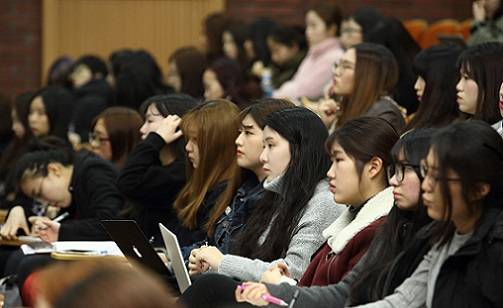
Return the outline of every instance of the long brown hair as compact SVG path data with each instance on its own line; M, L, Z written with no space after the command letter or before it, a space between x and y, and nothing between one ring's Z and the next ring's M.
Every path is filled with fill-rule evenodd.
M380 45L369 43L362 43L353 47L356 53L356 61L354 79L354 86L351 95L343 98L342 105L343 112L337 125L342 125L346 122L357 117L361 116L368 111L381 96L389 94L392 90L398 80L398 67L395 59L392 53L386 48Z
M238 135L239 123L239 108L230 101L220 99L208 101L192 109L182 118L181 129L184 135L188 137L191 132L197 133L196 143L199 149L199 164L195 170L190 162L187 166L188 181L175 200L174 206L183 225L193 230L201 222L197 222L197 214L208 191L216 185L237 175L240 171L236 161L236 151L234 143ZM232 196L223 194L218 198L217 203L230 203ZM216 212L212 210L209 220L215 220Z
M263 99L254 101L250 106L241 111L239 115L239 122L240 126L246 116L250 115L260 128L263 129L266 117L270 114L278 110L296 106L288 100L284 99L265 98ZM213 214L207 222L206 227L209 235L212 235L215 230L215 225L231 202L237 190L241 184L246 172L240 167L240 172L236 173L234 177L230 179L222 196L217 202L213 210Z

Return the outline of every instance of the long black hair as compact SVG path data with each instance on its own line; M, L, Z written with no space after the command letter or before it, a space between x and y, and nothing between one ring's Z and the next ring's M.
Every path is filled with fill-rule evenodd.
M51 163L59 163L64 166L68 166L73 165L75 157L75 153L70 143L66 139L62 139L54 136L47 136L39 139L34 139L29 145L28 152L19 159L14 170L14 180L16 184L16 191L19 192L21 184L27 179L30 178L44 177L48 175L48 165Z
M379 300L383 297L385 285L388 280L388 275L396 257L412 242L416 232L431 221L427 214L420 197L415 210L402 210L395 205L389 213L385 221L378 230L367 252L365 267L358 278L351 287L351 305L358 305ZM419 179L422 180L419 168L420 161L426 157L429 147L433 129L417 129L406 134L393 146L391 153L393 161L415 165L414 170ZM416 266L409 264L419 262L423 257L416 255L406 259L414 262L407 262L406 268L396 273L392 280L396 287L407 277L412 273Z
M457 96L456 85L459 79L459 71L456 64L456 60L463 50L463 48L457 44L441 44L421 51L416 57L414 61L413 66L415 73L425 81L425 87L423 95L417 111L414 117L408 125L407 130L415 128L430 127L439 127L447 125L460 117L460 114L456 100Z
M74 103L74 97L67 89L57 86L50 86L40 90L34 94L31 100L30 105L36 97L41 97L42 99L49 122L49 131L48 135L51 135L66 139L67 138L69 123L73 115Z
M467 204L470 215L476 215L480 212L481 218L490 207L501 207L503 200L503 139L489 124L475 120L456 123L438 131L432 138L430 150L436 158L438 174L438 184L443 198L443 202L446 206L444 210L444 220L438 224L432 238L442 244L450 242L454 233L454 226L451 220L454 205L449 187L448 171L452 171L457 174L461 187L462 197ZM490 184L490 191L487 196L480 199L477 195L482 183Z
M240 238L236 253L250 258L258 258L265 261L271 261L285 255L296 227L304 212L309 201L312 197L319 182L325 177L330 164L329 156L324 150L324 143L328 133L320 119L316 114L304 108L297 107L280 110L271 114L266 118L265 125L275 131L289 142L291 158L290 162L282 178L280 194L268 192L264 198L258 202ZM266 240L259 244L259 238L270 227Z
M137 110L140 104L149 97L156 95L172 93L173 89L165 84L160 67L153 56L148 52L144 50L138 50L130 53L125 52L119 59L118 75L114 75L115 81L115 104L128 107Z
M467 75L476 82L478 89L477 104L476 111L472 118L492 124L500 120L501 116L498 107L498 102L500 85L503 81L503 61L500 60L503 53L503 43L495 42L489 42L472 46L465 50L458 58L458 65L462 73Z

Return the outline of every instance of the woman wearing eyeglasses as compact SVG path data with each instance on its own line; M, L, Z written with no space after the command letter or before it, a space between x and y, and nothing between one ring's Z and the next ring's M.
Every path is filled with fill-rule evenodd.
M420 160L426 157L433 129L418 129L403 136L394 146L391 152L393 163L388 168L388 176L390 184L393 188L394 205L383 224L379 228L366 254L346 276L338 283L319 288L298 288L284 284L276 285L251 284L250 291L235 294L239 301L245 300L254 304L262 304L259 298L251 290L256 290L257 294L262 295L268 293L280 298L290 301L294 293L299 290L297 301L298 307L343 307L348 303L354 304L370 302L380 299L389 294L405 279L410 276L431 246L428 241L414 239L418 230L430 222L420 198L420 185L422 178L420 174Z
M386 48L380 45L369 43L363 43L354 46L345 52L338 64L334 65L333 72L332 86L330 90L331 94L340 98L340 106L329 100L322 107L322 117L327 127L331 127L336 119L338 128L351 119L363 116L381 117L391 123L397 132L401 132L405 126L405 120L398 105L390 96L397 82L399 73L397 63L392 53Z
M110 107L103 111L93 120L92 126L92 131L89 135L89 141L93 152L104 159L110 161L120 170L129 154L140 140L140 134L139 130L143 123L142 119L139 113L133 109L122 107Z

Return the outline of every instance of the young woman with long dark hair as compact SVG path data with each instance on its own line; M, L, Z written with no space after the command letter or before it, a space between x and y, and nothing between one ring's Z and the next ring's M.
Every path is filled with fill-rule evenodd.
M380 117L391 123L397 132L401 132L405 126L405 122L402 114L397 104L390 96L395 85L398 79L398 69L395 58L389 50L382 46L376 44L366 43L362 43L351 48L346 51L338 64L334 66L333 84L331 90L334 95L342 97L341 104L341 114L338 119L337 126L341 126L349 120L362 116Z
M481 120L491 124L499 121L501 117L498 106L498 96L499 88L503 80L503 63L500 58L503 53L503 43L491 42L473 46L465 50L458 58L458 63L460 74L460 79L456 86L457 92L457 102L460 111L466 113L473 119Z
M69 91L61 87L51 86L42 89L35 93L32 98L30 103L30 107L28 115L28 124L32 135L36 137L41 137L49 135L56 136L65 139L67 138L68 128L70 120L73 114L73 97Z
M459 74L456 63L458 57L464 49L460 46L455 44L441 44L422 50L415 58L413 65L414 70L418 76L414 86L418 99L420 103L418 109L411 120L407 125L406 130L428 127L438 127L445 126L458 119L461 115L456 102L456 84L459 79Z

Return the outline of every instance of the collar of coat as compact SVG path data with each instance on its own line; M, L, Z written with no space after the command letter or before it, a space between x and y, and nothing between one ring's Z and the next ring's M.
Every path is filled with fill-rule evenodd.
M371 198L367 202L354 218L354 220L349 207L345 209L339 217L327 228L323 231L323 235L327 240L328 244L334 253L340 253L346 245L354 236L380 218L387 215L391 209L394 203L392 191L393 187L388 187Z

